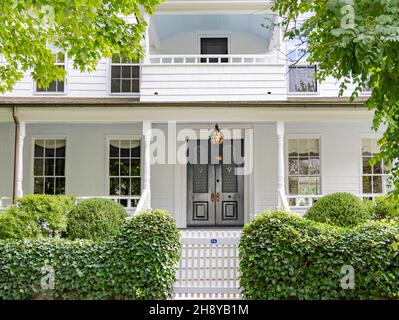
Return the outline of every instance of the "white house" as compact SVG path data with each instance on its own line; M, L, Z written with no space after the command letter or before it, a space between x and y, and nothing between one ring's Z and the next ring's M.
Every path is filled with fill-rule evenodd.
M55 81L46 89L39 89L28 74L12 91L0 97L0 208L5 207L16 197L31 193L73 194L80 198L101 197L112 198L124 205L130 213L151 207L168 210L174 215L178 227L184 229L183 252L175 294L238 294L237 267L237 246L241 227L255 215L271 208L288 207L301 214L321 195L342 191L370 199L386 191L386 169L383 162L370 166L368 161L378 149L377 142L381 134L371 131L373 114L363 105L368 93L353 103L349 103L350 87L343 97L338 98L339 84L334 78L320 83L313 78L316 67L302 63L291 65L299 51L283 41L282 30L270 27L277 18L271 10L271 1L245 0L167 0L148 20L149 24L145 36L145 58L138 63L117 58L101 60L95 72L85 73L74 70L64 53L57 53L57 64L67 69L65 81Z
M4 207L15 197L30 193L73 194L79 197L112 197L131 210L151 207L166 209L174 215L179 228L204 227L240 227L253 216L269 208L290 206L301 213L321 195L343 191L366 197L373 197L385 193L386 171L382 162L372 167L367 162L378 149L376 142L379 135L371 130L372 113L363 106L364 97L351 104L348 97L338 98L339 83L333 79L320 83L313 78L316 67L302 63L291 67L289 59L297 53L283 41L281 29L266 27L278 18L271 12L271 2L254 0L238 1L168 0L150 17L145 39L146 57L139 63L120 59L102 60L94 73L84 73L74 70L64 54L58 54L57 63L67 69L66 80L52 83L48 89L39 89L28 74L12 91L0 97L0 194ZM224 137L222 145L209 140L211 134L216 135L213 140ZM214 130L216 123L221 130L220 134Z

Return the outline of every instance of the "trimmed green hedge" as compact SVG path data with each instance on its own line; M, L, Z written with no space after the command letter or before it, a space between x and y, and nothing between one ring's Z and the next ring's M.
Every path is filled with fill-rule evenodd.
M356 196L349 193L335 193L321 197L305 214L305 218L315 221L329 224L344 227L351 227L363 223L369 219L369 212L367 207L361 199Z
M18 239L31 238L54 237L58 237L66 230L67 224L67 219L66 215L72 208L74 204L74 197L61 195L60 196L50 195L27 195L17 200L17 204L10 207L5 213L0 215L0 239Z
M77 239L104 240L111 238L119 232L126 218L126 212L123 206L113 200L107 199L94 199L96 198L82 201L75 206L68 215L68 222L66 235L68 239L74 240Z
M377 197L374 204L370 201L367 202L368 207L371 218L372 219L380 220L384 219L391 220L399 220L399 199L392 195L387 195L389 196Z
M399 256L395 254L392 244L396 242L399 232L397 226L373 222L352 228L342 228L319 223L285 212L273 212L260 215L244 228L240 244L240 266L241 276L240 283L245 299L391 299L399 297ZM353 266L355 289L343 289L340 282L347 273L342 273L343 266Z
M50 295L53 299L165 299L171 294L171 287L175 279L175 269L180 257L180 234L176 227L172 216L161 210L153 210L145 213L138 214L133 218L127 220L120 234L111 241L106 242L76 241L57 239L5 241L0 241L0 299L31 299ZM41 284L44 274L41 269L46 266L54 269L54 290L43 290Z

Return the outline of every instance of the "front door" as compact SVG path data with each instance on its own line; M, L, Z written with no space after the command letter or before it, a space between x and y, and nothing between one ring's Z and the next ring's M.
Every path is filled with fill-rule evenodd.
M188 142L187 188L187 226L193 226L213 227L234 226L242 226L244 222L244 177L239 171L244 165L243 161L244 157L244 144L243 140L238 139L236 140L225 140L223 144L219 145L215 145L206 140L192 140Z

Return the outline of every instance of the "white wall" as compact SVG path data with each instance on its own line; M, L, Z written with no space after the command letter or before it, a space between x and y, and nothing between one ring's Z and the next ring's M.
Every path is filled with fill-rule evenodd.
M195 55L200 54L200 37L204 37L208 36L215 37L228 37L229 54L266 54L268 50L268 43L262 38L246 32L229 31L231 30L212 32L206 31L202 32L200 30L196 31L186 32L181 32L164 40L156 47L151 47L151 54L180 54Z
M12 197L13 184L14 158L14 137L15 139L14 130L14 123L8 122L0 122L0 197Z

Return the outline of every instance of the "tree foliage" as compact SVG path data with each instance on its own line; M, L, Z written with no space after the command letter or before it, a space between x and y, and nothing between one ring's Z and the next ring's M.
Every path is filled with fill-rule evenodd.
M399 2L388 0L275 0L274 8L283 19L282 26L286 32L286 36L290 38L299 37L306 39L310 63L318 65L317 77L322 80L331 75L341 81L341 95L351 82L356 88L352 95L352 99L356 98L364 89L369 89L373 92L367 102L368 107L375 112L373 124L373 129L386 128L384 135L380 142L381 151L373 161L383 158L394 164L391 172L393 177L392 181L397 194L399 189L399 165L393 162L399 157L399 58ZM298 23L303 16L308 17L304 23Z
M65 52L75 68L83 72L94 70L101 57L112 57L114 53L134 59L142 55L141 42L146 25L144 13L153 14L154 8L163 0L9 0L0 2L0 53L4 58L6 63L0 64L0 92L11 91L15 83L23 77L25 72L30 72L34 80L39 82L40 87L47 87L51 81L64 79L66 70L55 65L54 50Z

